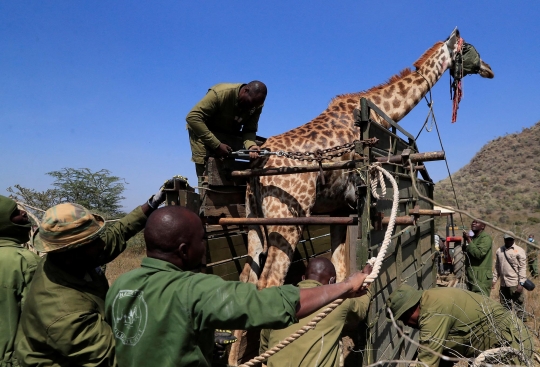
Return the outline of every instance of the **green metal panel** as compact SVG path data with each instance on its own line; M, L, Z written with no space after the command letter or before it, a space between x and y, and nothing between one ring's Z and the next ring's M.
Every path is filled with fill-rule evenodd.
M429 288L434 286L436 281L432 255L434 251L433 239L434 231L434 218L422 217L414 226L403 227L397 226L386 254L379 276L371 286L374 296L369 313L366 330L358 330L365 335L359 339L365 340L363 365L368 365L380 360L412 359L416 351L416 347L401 339L386 318L385 311L385 300L403 281L417 288ZM417 153L418 149L413 137L402 128L387 118L392 128L391 132L368 118L378 108L368 101L361 101L361 112L357 116L357 123L361 130L360 140L376 137L379 141L375 148L364 147L362 151L356 150L367 159L359 168L363 168L371 163L374 157L402 154L404 150L409 149L411 153ZM393 189L387 180L386 199L374 200L369 192L362 201L366 204L360 208L359 215L361 219L358 223L362 230L360 238L357 243L357 255L359 268L365 263L364 259L377 255L385 235L385 230L375 231L371 225L371 217L382 212L386 218L391 214ZM406 216L417 205L422 209L433 209L430 203L418 200L418 196L414 191L409 173L403 166L386 164L382 167L392 174L397 181L400 197L398 216ZM420 192L429 197L433 197L433 182L417 179L417 185ZM404 329L410 336L416 338L416 332L408 327ZM405 135L406 140L401 139L395 132ZM369 187L369 175L367 175L365 184ZM363 184L358 190L365 190Z

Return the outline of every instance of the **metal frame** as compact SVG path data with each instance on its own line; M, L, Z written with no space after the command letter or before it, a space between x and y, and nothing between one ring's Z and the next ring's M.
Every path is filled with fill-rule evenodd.
M422 179L416 179L419 192L428 197L433 197L433 183L423 165L419 164L425 161L444 159L443 152L419 153L416 142L412 135L394 122L369 100L361 98L360 109L354 111L360 142L356 144L355 151L361 159L343 163L293 167L293 172L288 168L233 171L226 177L216 176L216 172L211 173L211 178L203 177L198 184L202 187L200 202L194 201L193 197L180 194L181 200L173 200L173 194L167 193L167 204L199 204L207 229L208 242L220 241L222 249L229 249L231 256L226 259L217 259L207 266L230 266L231 271L239 270L248 256L246 252L239 253L237 241L243 241L247 248L247 232L244 226L250 224L306 225L307 237L297 249L305 253L291 262L297 264L330 251L313 245L313 241L325 241L321 228L314 238L307 225L334 224L348 224L346 253L350 256L348 267L352 272L363 266L370 257L376 256L381 244L391 205L389 199L373 200L370 189L369 175L363 175L364 181L356 188L359 200L355 217L243 218L234 217L234 212L224 208L222 212L216 207L208 212L220 214L213 219L204 216L206 199L215 187L211 185L214 179L223 191L230 189L233 196L242 190L238 180L246 177L275 174L286 174L333 169L357 169L364 173L369 165L378 162L395 177L400 191L399 214L398 224L402 225L392 237L378 278L371 286L373 297L365 328L358 328L358 338L364 341L364 345L356 345L356 349L364 349L363 361L357 360L354 365L371 364L378 360L412 359L417 349L400 339L385 318L385 298L404 281L419 288L429 288L436 283L436 268L430 260L434 250L434 216L440 215L440 211L433 210L432 204L420 200L412 188L409 169L404 165L410 160L416 163L412 173L420 172ZM391 131L369 118L372 111L382 117L391 127ZM372 147L360 141L379 137L379 146ZM225 203L237 212L240 204ZM416 332L406 327L405 332L416 338ZM392 197L392 188L387 188L387 196ZM406 140L399 137L398 132L405 136ZM308 241L312 246L305 246Z

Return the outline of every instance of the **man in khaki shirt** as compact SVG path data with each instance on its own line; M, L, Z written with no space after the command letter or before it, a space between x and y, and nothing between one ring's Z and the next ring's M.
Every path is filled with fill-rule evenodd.
M505 233L504 238L505 244L496 251L495 268L494 266L492 289L494 288L499 277L501 281L499 293L501 304L510 310L514 309L518 317L526 322L526 317L523 312L524 308L524 304L523 283L526 279L526 254L524 250L515 244L514 235L510 233Z

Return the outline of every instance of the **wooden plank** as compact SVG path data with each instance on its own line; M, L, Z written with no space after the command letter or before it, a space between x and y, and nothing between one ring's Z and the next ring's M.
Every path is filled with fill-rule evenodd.
M246 190L245 186L226 186L218 187L210 186L208 190L205 190L205 195L203 195L203 200L201 205L209 207L214 206L218 207L233 204L241 204L245 205L245 196Z
M239 218L246 218L245 204L232 204L230 205L222 206L218 207L212 206L201 206L201 211L204 216L209 217L216 217Z
M250 168L250 163L245 161L240 161L232 159L227 159L222 161L210 157L207 162L207 181L209 186L238 186L245 185L246 179L241 177L237 178L233 178L230 173L234 170L244 170Z

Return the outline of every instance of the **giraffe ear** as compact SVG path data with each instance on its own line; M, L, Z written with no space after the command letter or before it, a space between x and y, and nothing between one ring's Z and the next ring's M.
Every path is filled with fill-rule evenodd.
M454 50L456 43L460 36L460 34L458 28L456 27L452 32L451 34L445 42L448 48L452 51Z

